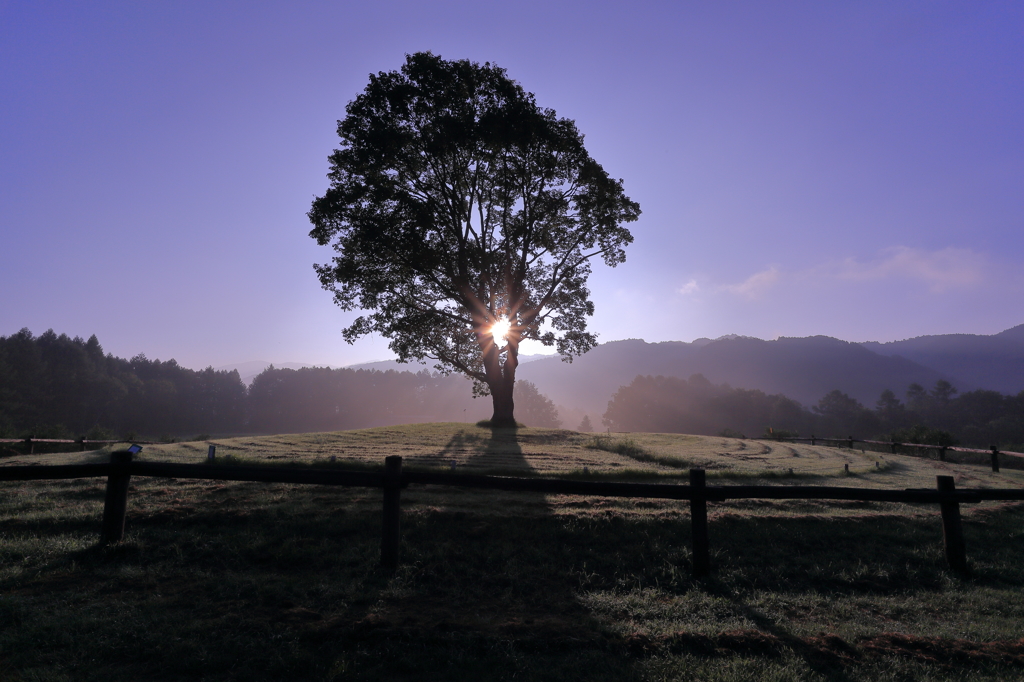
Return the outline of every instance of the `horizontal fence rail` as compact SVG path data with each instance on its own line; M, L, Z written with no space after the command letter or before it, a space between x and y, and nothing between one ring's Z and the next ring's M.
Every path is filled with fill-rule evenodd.
M873 440L867 439L826 437L792 437L784 436L776 438L772 437L755 439L782 442L804 442L812 444L833 445L840 447L844 446L852 448L854 444L860 443L888 447L896 447L914 449L943 450L957 452L985 454L990 454L994 448L1001 454L1024 459L1024 453L999 450L994 445L987 449L968 448L959 446L912 443Z
M993 472L1000 472L1000 454L1016 458L1024 458L1024 453L1008 451L1001 451L994 444L988 450L956 446L912 443L905 443L893 441L884 441L849 438L820 438L813 435L809 438L805 438L781 436L777 438L768 438L756 439L783 442L805 442L815 445L819 443L829 446L854 448L856 443L888 447L893 455L897 453L897 448L935 450L938 454L940 461L946 461L946 455L948 451L976 454L986 454L990 456L991 467Z
M100 440L94 439L87 439L83 437L76 439L60 439L38 438L31 437L27 438L7 439L0 439L0 443L15 444L24 444L29 454L34 454L34 448L36 444L72 444L79 445L81 450L85 452L87 445L109 445L128 442L124 439L104 439ZM135 443L143 445L150 444L159 444L154 441L131 441Z
M344 471L325 469L206 464L188 464L133 461L131 451L112 452L110 463L13 466L0 467L0 481L50 480L107 477L107 484L101 541L108 543L122 540L127 512L128 487L131 476L381 488L384 494L381 564L390 571L397 567L399 554L400 490L412 484L551 494L679 500L690 500L693 550L693 573L698 578L710 573L707 503L743 499L804 500L812 499L923 504L938 504L942 515L945 552L949 566L960 573L967 570L965 545L963 541L959 505L987 501L1024 501L1024 489L955 489L953 476L938 476L936 489L880 489L820 486L707 486L704 469L691 469L689 485L494 476L440 472L402 471L402 457L386 456L384 472Z

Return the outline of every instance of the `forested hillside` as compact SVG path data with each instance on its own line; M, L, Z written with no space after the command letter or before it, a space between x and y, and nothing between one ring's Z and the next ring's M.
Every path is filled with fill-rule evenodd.
M933 368L952 377L957 381L968 381L975 386L1014 395L1024 389L1024 324L1018 326L993 335L952 334L923 336L905 340L886 343L867 342L860 345L879 354L889 356L901 356L919 364Z
M8 337L0 337L0 432L7 436L70 437L88 434L92 437L131 432L150 435L238 431L244 427L246 416L246 389L236 372L196 371L182 367L173 360L163 362L140 355L128 360L105 354L95 334L85 341L48 331L35 338L27 328Z
M70 438L85 435L94 438L132 434L154 438L219 433L261 433L335 430L425 421L477 421L490 415L489 401L472 399L471 385L464 377L405 372L318 368L280 369L269 367L256 377L248 390L237 371L195 370L182 367L174 361L150 360L141 354L128 360L105 354L95 335L86 340L48 331L36 337L26 328L8 337L0 337L0 437ZM532 426L558 427L556 407L529 382L517 382L515 396L518 420Z
M105 354L97 338L71 338L48 331L36 337L26 330L0 339L0 437L107 437L131 434L150 438L193 437L199 434L275 433L338 430L407 423L441 421L475 422L490 416L490 402L472 398L470 382L460 375L311 367L292 369L268 367L246 388L237 371L197 370L139 355L128 360ZM639 364L637 352L653 346L657 352L645 362L657 364L676 354L671 345L632 341L603 345L605 359L623 354L622 367L610 368L593 382L606 382L609 376L624 377L587 421L599 430L761 435L768 429L826 436L889 437L910 441L947 440L980 447L996 444L1007 449L1024 448L1024 391L1014 397L987 390L959 391L944 379L900 389L898 372L867 402L842 389L841 376L807 408L783 393L735 387L697 375L685 378L642 373L625 376ZM531 381L519 380L515 390L517 420L531 426L559 426L557 407ZM844 357L875 355L855 344L823 344ZM521 368L564 365L542 359ZM729 355L737 344L722 344L716 353ZM741 345L763 350L764 346L741 340Z
M600 414L615 391L639 375L689 377L699 373L713 383L783 395L809 406L831 390L838 389L865 403L876 399L882 390L890 388L901 393L912 383L931 386L940 379L951 380L965 391L980 387L901 357L880 355L858 344L827 337L819 336L803 338L782 338L772 341L743 337L724 338L712 341L650 343L637 339L604 343L571 363L564 363L555 357L524 364L519 369L519 376L534 382L542 392L559 404Z
M873 438L905 442L962 445L984 448L994 444L1006 450L1024 451L1024 391L1013 397L993 391L977 390L958 395L957 388L941 379L929 390L912 383L902 400L891 390L884 390L869 408L837 388L826 394L809 410L783 395L713 384L700 374L687 379L661 376L640 376L616 391L604 415L604 424L615 431L671 432L711 435L769 436L768 430L808 436Z

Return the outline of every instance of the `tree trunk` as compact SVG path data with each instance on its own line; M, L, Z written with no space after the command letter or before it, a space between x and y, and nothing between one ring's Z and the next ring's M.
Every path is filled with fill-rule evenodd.
M502 385L490 387L493 403L493 414L491 420L492 427L509 428L513 428L517 425L514 416L514 404L513 395L514 381L502 381Z
M484 351L484 362L487 381L492 396L493 408L491 423L492 427L507 428L516 428L513 394L516 370L518 363L518 343L510 340L505 355L505 361L501 362L500 355L497 348L492 344Z

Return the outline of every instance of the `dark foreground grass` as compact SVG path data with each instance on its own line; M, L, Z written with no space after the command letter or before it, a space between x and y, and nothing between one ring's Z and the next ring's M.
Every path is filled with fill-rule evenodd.
M0 486L0 680L752 680L1011 680L1024 678L1024 509L994 506L968 517L965 527L973 575L959 579L944 568L939 520L930 509L863 504L864 515L828 516L828 507L807 504L712 505L713 579L692 581L686 504L418 488L404 492L401 567L393 577L379 571L380 491L302 486L139 480L132 484L126 541L108 548L96 544L104 486L97 480Z

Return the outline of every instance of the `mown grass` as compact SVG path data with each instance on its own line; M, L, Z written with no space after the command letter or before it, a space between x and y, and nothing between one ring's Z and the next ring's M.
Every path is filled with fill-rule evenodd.
M1007 680L1024 678L1024 508L997 504L963 506L971 576L957 577L945 568L937 509L895 504L750 501L710 505L713 577L698 582L691 578L687 503L411 487L403 492L401 564L394 576L379 571L380 490L133 478L126 541L108 548L97 544L104 485L98 480L15 483L0 485L0 679L25 680L479 680ZM917 476L911 465L894 458L892 470L858 477L881 487ZM510 470L526 456L504 439Z
M936 473L957 475L957 486L1001 486L1008 480L1024 486L1024 471L1006 469L999 475L989 473L986 466L940 461L934 458L896 455L854 449L691 435L638 433L593 435L558 429L491 429L463 423L437 423L374 428L341 432L254 436L144 446L141 460L204 463L209 445L216 445L218 459L231 457L250 462L265 461L273 464L329 462L331 457L343 465L379 467L385 455L402 455L406 468L449 469L454 461L457 471L519 475L557 476L580 475L585 467L589 476L661 478L671 481L686 477L688 468L706 468L709 478L756 480L794 479L794 484L817 479L840 479L843 486L933 487ZM49 464L107 460L110 448L94 452L12 457L0 460L2 464L36 463ZM593 447L596 442L609 444L607 448Z

